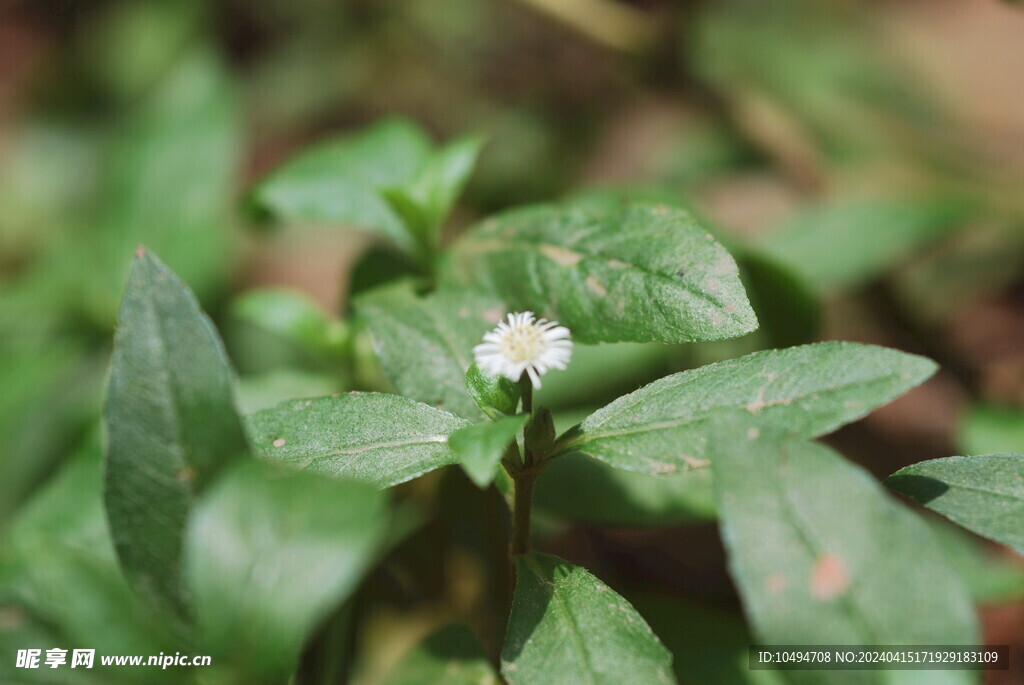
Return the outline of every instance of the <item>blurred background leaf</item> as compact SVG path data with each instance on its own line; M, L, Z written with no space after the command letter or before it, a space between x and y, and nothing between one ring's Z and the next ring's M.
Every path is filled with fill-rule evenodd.
M0 594L5 612L14 618L0 634L0 642L8 653L27 648L50 649L54 647L96 649L97 653L118 654L126 653L157 654L170 642L181 644L179 636L169 634L163 619L140 604L122 577L107 526L101 494L102 468L102 446L97 428L48 485L23 508L11 528L0 555ZM143 669L124 668L85 672L84 682L104 683L109 678L117 682L177 682L174 672L147 672ZM16 682L26 675L24 669L3 674L5 679ZM0 668L10 668L13 660L3 659Z
M264 464L251 462L238 465L205 497L190 522L185 567L205 645L240 673L249 673L253 679L281 680L294 669L301 649L313 628L355 588L361 576L373 561L389 519L384 495L370 485L325 479L303 473L283 474Z
M992 406L974 406L961 418L959 444L966 455L992 454L1008 454L1024 452L1024 411L1012 408Z

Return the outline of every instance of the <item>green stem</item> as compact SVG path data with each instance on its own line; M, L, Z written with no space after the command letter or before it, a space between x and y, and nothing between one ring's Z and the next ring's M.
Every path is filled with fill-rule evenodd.
M512 474L515 486L512 517L512 535L510 550L512 556L526 554L529 550L532 500L536 473L534 466L534 450L524 432L523 457L523 467ZM523 413L532 415L533 409L532 393L534 389L529 378L524 374L519 382Z
M531 512L534 486L536 474L530 470L519 471L515 478L515 486L512 527L512 537L510 545L510 552L513 557L528 553L529 549L531 521Z
M534 388L528 377L524 375L520 380L520 391L522 402L522 410L524 414L529 414L531 418L527 422L527 427L532 420L533 408L532 393ZM529 471L534 465L534 446L530 444L528 432L524 432L523 456L524 470Z
M533 404L532 400L533 386L528 376L524 373L519 382L523 413L528 414L533 414Z

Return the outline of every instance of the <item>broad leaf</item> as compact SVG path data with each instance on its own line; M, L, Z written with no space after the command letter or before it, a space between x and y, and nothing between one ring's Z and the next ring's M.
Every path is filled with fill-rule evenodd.
M863 416L927 379L937 367L930 360L890 349L853 343L831 342L761 352L668 376L621 398L592 414L560 439L561 452L582 451L621 469L666 475L706 464L707 459L716 456L707 449L707 420L715 410L725 408L741 409L809 437L824 434Z
M232 663L237 670L253 675L246 682L263 682L286 678L294 667L302 645L314 627L351 592L372 560L387 527L386 499L378 490L367 484L335 481L304 473L281 474L268 465L248 461L224 477L199 504L189 524L187 572L205 648Z
M258 209L283 222L290 223L345 225L379 233L406 251L414 252L414 239L379 192L386 188L404 185L412 180L430 156L430 141L420 128L403 119L386 119L355 135L341 137L316 145L292 158L262 181L252 192L251 200Z
M446 465L457 463L458 458L448 445L449 436L469 422L452 414L401 396L381 393L349 393L337 396L289 401L249 416L248 423L254 448L265 459L332 476L363 481L382 487L390 487Z
M505 415L515 414L520 398L520 389L518 384L502 376L492 377L481 371L477 365L472 363L466 373L466 387L479 408L490 418L495 419Z
M494 479L498 468L506 449L524 425L528 417L524 415L505 417L464 427L451 434L449 441L450 448L458 457L462 466L473 482L482 488L488 487Z
M1024 452L1024 411L1018 408L978 405L971 408L963 418L960 427L959 444L964 453L969 455L986 454L1007 454Z
M542 512L577 522L609 526L670 526L712 520L715 513L710 467L673 475L658 476L615 469L602 462L577 453L563 456L553 461L537 482L534 497L535 507Z
M813 208L799 215L787 225L766 236L760 245L763 249L823 291L834 291L856 287L885 272L917 250L941 237L965 218L966 205L943 197L894 201L876 200L855 202L851 201Z
M722 536L734 578L756 636L766 644L975 644L978 639L976 620L968 590L946 561L942 549L925 524L915 515L891 500L873 478L823 445L807 442L761 421L754 423L737 411L716 416L711 439L716 443L715 488ZM909 671L901 673L910 680L895 679L893 673L837 671L788 672L793 683L971 683L974 675L960 671L928 671L926 679Z
M724 242L737 261L741 277L761 327L752 334L738 338L687 346L677 356L677 363L682 360L688 368L729 359L765 349L788 347L808 343L818 339L822 311L820 296L799 274L772 258L748 246L735 245Z
M1024 454L942 458L914 464L898 471L886 480L886 486L910 497L974 532L1009 546L1024 554Z
M331 317L316 303L302 293L283 289L268 289L251 290L236 298L232 304L232 312L236 317L293 342L313 353L337 357L344 355L349 332L343 323Z
M538 206L512 211L483 222L454 245L449 269L455 279L480 285L500 294L514 310L532 310L569 326L577 342L651 341L674 342L723 339L743 335L758 327L731 256L686 212L664 205L637 205L600 214L572 207Z
M740 242L718 227L705 216L695 215L696 220L735 258L743 286L760 325L757 331L742 337L682 348L681 353L690 355L704 363L735 357L746 353L774 347L786 347L811 342L816 339L821 317L821 306L819 295L800 275L756 247ZM573 206L588 208L593 211L610 211L628 206L631 196L649 202L657 202L681 208L679 192L653 188L631 190L620 188L588 190L569 199ZM656 346L664 352L665 346Z
M552 685L647 683L675 683L671 668L671 656L643 619L629 603L605 584L584 569L549 555L529 554L516 558L517 579L512 611L502 652L502 674L510 685L541 683Z
M466 291L443 290L427 297L418 297L407 282L375 290L359 298L355 304L358 317L367 326L384 370L402 394L468 418L478 418L482 413L467 391L464 376L473 359L472 349L503 315L505 309L497 299Z
M112 534L124 571L136 589L183 613L187 604L181 577L180 559L186 520L194 498L228 462L248 451L243 427L234 407L233 376L220 340L211 322L201 311L192 293L152 254L140 251L135 258L122 305L107 390L104 420L107 437L105 499Z
M404 657L385 678L384 685L499 685L498 678L470 629L462 624L452 624L433 633Z

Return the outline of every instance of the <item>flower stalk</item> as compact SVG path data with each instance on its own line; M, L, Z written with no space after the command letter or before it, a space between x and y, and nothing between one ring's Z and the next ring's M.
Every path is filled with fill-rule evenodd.
M510 552L513 557L528 553L529 549L533 493L537 474L533 446L530 441L528 432L524 430L523 468L512 475L515 488L512 512L512 534L510 546ZM532 382L524 372L519 381L522 406L522 412L531 416L530 422L533 418L533 404L532 400L533 386Z
M520 392L521 412L529 417L523 432L523 453L521 461L512 457L518 456L518 450L509 449L502 461L514 484L512 503L512 532L509 553L514 557L529 552L532 501L536 479L546 466L545 461L553 441L553 427L550 412L543 408L535 413L533 402L533 389L542 387L540 377L552 369L565 369L571 357L572 347L569 330L558 323L536 318L532 312L509 313L495 329L484 336L484 342L476 346L473 351L478 368L492 376L503 376L518 383Z
M510 554L514 557L528 553L530 548L531 513L536 474L532 469L523 469L514 478L514 498L512 514L512 533L510 545Z

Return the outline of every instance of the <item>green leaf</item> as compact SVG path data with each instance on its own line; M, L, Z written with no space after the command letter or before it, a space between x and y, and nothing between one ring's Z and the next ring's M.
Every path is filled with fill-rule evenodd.
M516 558L517 578L512 610L502 653L502 674L510 685L541 683L552 685L573 685L584 682L594 685L620 685L624 683L675 683L671 668L671 656L643 619L627 601L586 570L553 556L541 554L529 554Z
M921 462L901 469L886 480L886 486L908 496L973 532L1009 546L1020 553L1024 553L1024 455L990 455L967 457L958 456Z
M242 414L251 414L261 410L270 408L285 401L292 399L326 396L340 390L336 379L326 375L286 369L279 369L252 376L239 378L237 392L238 396L237 401Z
M736 0L704 7L685 34L685 47L697 77L722 96L748 141L764 146L801 178L829 172L817 167L831 163L849 169L854 161L870 168L877 159L923 162L953 154L940 134L953 126L930 94L886 45L878 30L883 19L853 3L806 0L780 0L769 7L755 0ZM817 40L823 35L829 35L827 43Z
M92 422L99 411L105 360L86 359L81 345L65 336L54 335L47 341L16 341L14 335L6 337L0 348L0 432L5 438L5 458L0 461L0 530L20 505L66 456L66 449L75 442L84 425Z
M402 219L417 241L422 263L432 263L436 254L440 233L444 220L464 188L473 169L483 141L474 135L454 141L433 154L415 178L404 186L382 189L382 195L392 208Z
M290 159L255 187L250 198L255 207L281 222L290 223L344 225L378 233L411 254L415 253L415 240L379 192L384 189L404 185L412 181L429 158L431 144L425 133L416 125L404 119L392 118L377 123L355 135L339 137L316 145Z
M976 303L1006 289L1012 289L1024 270L1024 232L1015 229L1015 219L1006 217L980 223L971 221L969 226L944 239L915 257L906 266L890 276L885 286L898 298L892 303L899 311L907 312L921 325L940 328L968 307L974 307ZM1003 450L986 449L976 453L995 453ZM987 186L996 196L1005 192Z
M822 313L819 298L801 277L789 267L782 265L772 258L749 249L743 249L735 253L743 281L754 309L762 324L756 335L764 337L771 347L786 347L806 343L818 338Z
M852 289L886 272L916 251L941 237L965 218L967 207L963 202L953 201L944 196L919 199L848 201L813 208L798 215L786 225L767 235L759 246L780 262L823 291L830 292Z
M203 21L207 16L201 3L189 0L181 3L135 3L107 8L77 34L83 42L76 51L83 72L98 80L107 97L114 97L116 102L131 101L143 93L169 69L183 52L194 48L194 37L203 35Z
M40 663L45 663L45 651L62 642L58 632L36 616L15 598L9 596L2 584L0 584L0 600L3 604L6 614L15 618L5 630L0 632L0 651L6 654L15 654L22 649L39 649L41 654ZM6 659L0 663L0 678L4 682L25 685L45 682L47 675L38 671L29 671L19 668L15 659ZM88 671L79 667L73 676L69 670L67 679L61 685L93 685L98 682L87 675ZM121 682L112 679L112 683Z
M774 259L746 246L736 246L726 243L727 248L734 254L753 309L762 325L754 334L734 339L686 346L677 356L677 362L692 367L733 358L765 349L787 347L808 343L818 339L822 312L820 297L800 276Z
M332 318L314 301L300 292L269 288L246 292L232 302L232 313L239 318L294 342L315 353L339 356L344 354L348 340L348 332L342 322Z
M194 499L228 463L248 451L244 428L234 409L233 376L220 339L190 291L154 255L139 250L125 290L107 390L104 420L107 437L105 491L106 507L117 552L126 575L138 591L184 614L187 610L180 563L186 519Z
M384 680L383 685L499 685L498 678L469 627L462 624L451 624L429 635L424 642L405 655Z
M724 339L754 331L758 324L746 297L732 257L685 211L662 205L636 205L600 214L577 208L544 205L512 211L483 222L454 244L448 269L453 279L478 284L500 294L514 310L531 310L554 319L570 328L577 342L651 341L674 342Z
M476 363L472 363L466 373L466 387L479 408L490 418L495 419L503 415L510 415L515 413L520 399L520 389L518 384L509 380L503 376L491 377L480 370Z
M0 548L0 596L9 593L25 610L55 631L69 644L87 645L103 653L155 653L169 643L179 644L182 651L189 645L184 636L168 634L176 625L142 606L121 573L109 533L103 507L103 450L99 427L95 426L83 444L19 512ZM9 611L4 598L0 598L0 606ZM146 682L146 678L136 676L130 680ZM41 646L47 650L60 642ZM18 648L40 646L21 644Z
M407 282L377 289L358 298L355 304L357 315L369 331L384 370L401 393L423 402L444 408L466 418L478 418L482 413L467 391L464 380L465 374L473 359L472 347L481 342L483 336L502 316L504 308L497 299L467 291L443 290L426 297L418 297Z
M703 468L675 475L657 476L620 470L577 452L553 460L536 485L534 503L538 510L573 521L596 525L645 527L654 526L672 526L715 519L715 512L710 468Z
M937 368L931 360L890 349L854 343L830 342L756 353L665 377L617 400L587 418L559 439L561 452L581 451L622 469L663 475L705 465L707 459L716 457L707 449L707 420L713 411L725 408L743 409L808 437L822 435L863 416L927 379Z
M304 473L282 474L266 464L248 462L231 471L203 498L189 522L186 568L205 649L230 661L237 670L253 675L247 682L264 682L261 678L286 680L313 628L352 591L373 559L387 525L386 497L371 485L336 481Z
M435 153L410 186L409 193L423 212L428 222L428 227L433 233L425 237L434 242L437 238L436 233L463 190L473 170L483 142L479 137L470 136L453 141Z
M982 454L1007 454L1024 452L1024 411L1018 408L978 405L971 408L963 418L960 426L959 443L964 453L969 455Z
M449 438L449 446L458 457L463 468L474 483L483 488L488 487L494 479L498 468L506 449L524 425L528 417L524 415L502 417L496 420L470 425L455 431Z
M942 548L919 517L892 501L869 474L822 445L808 442L737 411L718 414L710 432L715 445L715 488L722 538L729 557L729 564L755 635L765 644L976 644L979 637L972 602L966 587L945 560ZM892 683L892 674L881 672L817 671L788 673L793 683ZM971 683L974 675L961 671L929 671L928 683Z
M680 598L658 594L646 594L631 600L672 653L674 670L681 682L703 685L784 685L786 671L750 670L748 658L748 648L754 641L740 615Z
M87 117L71 117L34 116L21 119L17 124L17 135L6 145L3 159L0 163L0 204L5 208L0 223L0 247L6 260L18 259L19 280L30 258L60 239L68 227L69 220L86 208L96 189L97 169L100 162L101 140L94 122L90 123ZM11 284L14 271L9 271L4 278L4 289Z
M132 249L143 243L155 252L205 301L224 283L231 254L231 206L240 156L241 123L235 89L213 49L191 47L182 59L113 127L96 213L81 216L82 226L48 256L47 270L61 279L66 298L72 301L93 321L104 328L112 328Z
M402 222L407 233L412 236L413 248L409 251L418 259L421 264L430 264L435 254L434 246L431 237L436 234L432 221L425 208L403 188L387 188L380 191L382 197L389 207Z
M640 385L663 376L670 371L669 356L680 347L657 343L613 343L597 345L574 345L571 361L566 369L544 375L542 390L535 391L535 403L553 408L560 407L577 409L581 406L596 407L636 388Z
M458 458L448 445L449 436L469 422L452 414L398 395L354 392L338 396L289 401L249 416L248 423L254 447L259 455L268 460L327 475L367 482L383 488L410 480L432 470L458 462Z
M944 519L931 516L927 521L943 548L947 562L967 584L976 603L991 606L1024 600L1024 569L1014 555L1005 554L1003 549L977 537Z
M348 294L350 303L366 292L404 278L413 279L421 275L422 270L410 256L387 244L371 245L360 257L351 269L348 287Z
M524 431L524 442L532 447L537 455L545 459L552 453L556 435L553 416L550 410L545 407L541 407L534 411L528 422Z

